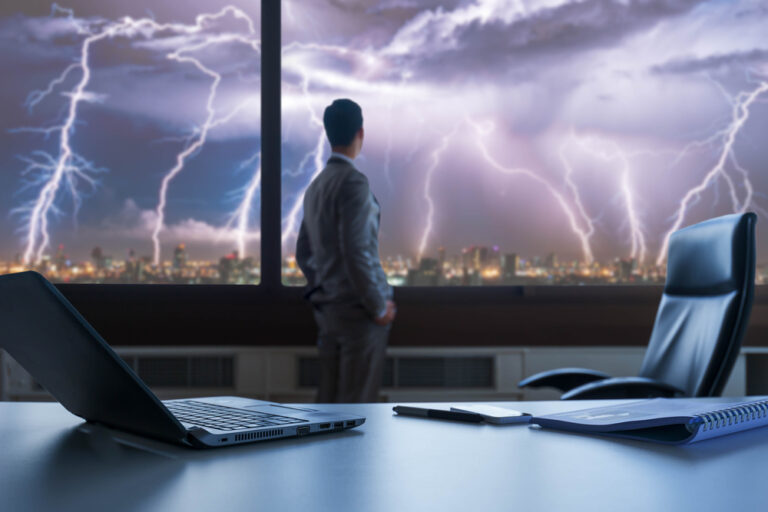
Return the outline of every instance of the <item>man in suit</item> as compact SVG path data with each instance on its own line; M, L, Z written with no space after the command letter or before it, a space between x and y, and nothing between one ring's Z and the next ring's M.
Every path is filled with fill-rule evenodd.
M396 312L392 292L380 263L378 240L380 213L379 204L370 189L366 176L357 170L353 160L360 154L364 136L362 112L358 104L348 99L338 99L325 109L323 120L332 153L324 169L309 186L304 197L304 213L296 248L296 260L308 282L307 298L312 303L319 333L318 344L321 369L318 402L374 402L378 400L389 329Z

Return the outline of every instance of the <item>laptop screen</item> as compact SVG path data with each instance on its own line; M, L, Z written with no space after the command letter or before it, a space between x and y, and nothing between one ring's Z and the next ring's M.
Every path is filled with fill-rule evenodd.
M40 274L32 271L0 276L0 345L70 412L87 420L165 440L178 442L186 437L186 431L138 377L119 357L61 293Z

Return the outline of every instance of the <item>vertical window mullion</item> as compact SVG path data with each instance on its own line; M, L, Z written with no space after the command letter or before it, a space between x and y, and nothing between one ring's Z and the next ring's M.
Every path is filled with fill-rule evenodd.
M261 65L261 130L262 170L261 225L261 284L269 291L278 291L281 286L281 17L281 9L280 2L275 0L261 0L261 11L262 56Z

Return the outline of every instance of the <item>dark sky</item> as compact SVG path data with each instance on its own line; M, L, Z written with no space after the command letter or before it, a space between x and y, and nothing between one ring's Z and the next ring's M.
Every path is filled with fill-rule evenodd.
M382 205L382 254L415 258L445 245L450 255L469 245L493 245L528 256L557 252L562 258L607 260L632 255L650 263L659 257L669 229L728 212L768 208L768 149L760 138L768 127L768 91L749 97L768 80L768 10L762 1L609 0L561 1L460 0L438 2L401 0L320 0L284 2L283 146L285 247L290 253L301 212L296 201L329 152L318 121L325 106L336 97L351 97L363 105L367 139L359 162ZM169 186L161 242L163 259L175 243L186 242L192 258L214 258L238 246L245 236L247 253L258 250L258 193L243 233L236 214L257 167L251 159L259 149L259 52L233 36L252 38L245 15L258 27L258 1L68 1L74 21L45 2L11 1L0 5L0 69L7 78L0 93L0 207L0 259L26 252L30 230L16 208L33 206L51 175L41 168L22 175L29 162L59 161L60 130L43 135L10 129L61 125L82 72L76 68L30 111L23 105L31 91L42 90L79 58L85 30L95 33L117 26L126 15L177 25L159 31L125 31L92 45L89 63L93 74L81 99L72 140L72 150L104 172L92 172L94 186L70 172L82 201L78 213L67 185L60 187L49 215L50 244L64 243L73 258L86 258L95 244L119 257L130 248L152 255L160 184L183 150L201 135L212 78L193 65L168 58L181 48L210 43L185 54L223 77L213 103L215 119L232 118L208 131L205 144L188 158ZM216 12L230 4L239 9L190 33L197 15ZM759 258L768 259L768 242L760 241ZM687 193L698 186L702 192L684 202Z

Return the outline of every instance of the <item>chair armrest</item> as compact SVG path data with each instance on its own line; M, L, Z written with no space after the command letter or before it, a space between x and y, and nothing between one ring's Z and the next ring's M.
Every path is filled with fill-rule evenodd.
M522 380L518 383L518 387L522 388L527 387L537 388L542 387L554 387L564 392L581 386L588 383L605 379L610 378L610 375L598 371L581 368L561 368L559 369L541 372L528 377Z
M561 396L562 400L580 399L643 398L684 396L684 392L676 387L652 379L641 377L625 377L623 378L611 378L582 385L569 391Z

